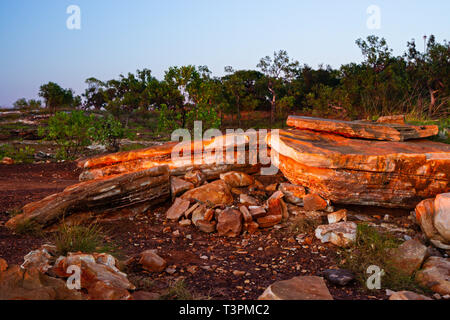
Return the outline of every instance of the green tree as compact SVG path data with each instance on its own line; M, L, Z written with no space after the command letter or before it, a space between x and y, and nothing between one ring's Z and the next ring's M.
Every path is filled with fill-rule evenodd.
M64 106L69 107L77 106L81 101L79 97L74 97L74 92L70 89L65 89L61 87L57 84L53 82L48 82L50 83L45 84L40 87L39 96L43 98L45 101L46 106L51 112L55 113L58 107L62 107Z

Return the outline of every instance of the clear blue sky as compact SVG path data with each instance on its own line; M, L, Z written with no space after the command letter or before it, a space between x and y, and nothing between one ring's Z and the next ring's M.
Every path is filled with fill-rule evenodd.
M84 80L92 76L105 80L117 77L121 73L133 72L137 69L148 68L160 79L169 66L191 64L209 66L215 75L222 75L224 66L231 65L236 69L255 68L261 56L270 55L276 50L284 49L295 59L315 67L320 63L329 64L335 67L353 61L360 61L360 53L355 44L355 39L373 34L385 37L396 55L405 51L407 41L415 38L422 49L422 35L435 34L438 41L450 40L450 0L397 0L393 1L371 0L320 1L284 0L275 1L257 0L130 0L0 0L0 106L10 106L18 97L35 98L41 84L53 81L80 94L85 90ZM81 7L81 30L70 30L66 29L67 7L73 4ZM369 30L365 24L369 16L366 11L370 5L378 5L381 10L381 30Z

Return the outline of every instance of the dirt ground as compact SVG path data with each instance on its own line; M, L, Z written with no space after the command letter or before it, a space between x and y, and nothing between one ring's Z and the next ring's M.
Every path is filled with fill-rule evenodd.
M251 235L246 234L236 238L228 238L220 237L215 234L204 234L192 226L182 227L177 223L165 221L165 213L171 203L167 203L135 217L101 224L108 240L118 247L121 259L125 260L147 249L158 249L159 253L175 271L172 275L165 272L158 274L146 273L140 269L128 268L128 277L139 289L157 292L161 292L177 279L184 278L188 288L197 299L256 299L271 283L301 275L321 275L321 271L337 266L336 246L322 244L315 238L307 245L298 243L290 232L287 224ZM79 171L73 162L43 164L0 166L0 257L6 259L9 264L18 264L23 262L23 256L46 242L51 241L51 234L43 237L15 235L3 226L10 216L28 202L38 200L78 182ZM335 299L386 299L384 291L369 292L364 290L360 284L356 282L343 288L327 282L328 288Z

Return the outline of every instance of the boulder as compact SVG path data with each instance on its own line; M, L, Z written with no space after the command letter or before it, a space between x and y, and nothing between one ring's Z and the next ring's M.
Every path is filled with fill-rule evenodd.
M84 182L67 188L60 193L51 195L39 201L27 204L23 208L23 213L14 217L7 222L6 226L11 229L15 229L19 224L30 223L43 228L59 222L64 218L65 219L74 215L82 215L87 212L93 212L95 217L107 216L109 213L125 208L138 205L144 205L149 206L158 204L170 198L169 170L167 166L161 166L146 170Z
M287 183L280 183L278 190L282 192L284 196L284 199L288 202L297 205L303 205L303 199L306 195L306 191L304 187Z
M416 219L427 239L437 247L443 249L450 250L450 240L448 232L450 216L450 205L448 200L450 193L438 195L435 199L428 199L424 200L417 205L415 211Z
M438 194L448 192L450 187L450 145L426 140L413 140L404 142L376 141L357 139L351 139L335 134L305 130L291 129L279 131L280 140L274 135L272 140L272 133L268 134L266 139L276 159L275 163L291 183L307 187L311 193L315 193L326 199L338 204L348 204L413 209L421 200L434 197Z
M326 225L322 225L316 228L315 232L315 236L323 243L330 242L338 246L342 247L346 247L350 245L356 241L357 229L357 225L353 222L341 222L333 224Z
M185 213L189 208L190 204L190 201L181 199L180 198L176 198L174 203L173 204L169 209L166 214L167 219L171 220L175 220L178 221Z
M418 294L414 292L408 291L402 291L398 292L394 292L390 297L389 300L432 300L432 299L423 295Z
M88 289L89 300L115 301L120 300L133 300L132 296L128 290L111 286L102 281L98 281Z
M397 248L391 251L393 265L399 270L406 274L411 275L420 268L423 262L427 256L427 247L423 245L420 241L413 239L405 242Z
M172 176L171 178L170 176L170 182L172 198L174 198L183 193L194 188L194 184L177 177Z
M140 254L140 258L139 263L142 267L144 269L151 272L157 272L157 273L161 272L165 270L167 266L167 262L157 254L157 250L146 250Z
M450 295L450 258L430 257L424 264L422 270L416 273L416 279L419 283L437 293L444 295Z
M357 121L348 121L325 119L297 116L289 116L287 122L288 125L303 130L309 130L332 133L347 137L368 139L375 140L396 141L400 141L423 138L434 136L439 133L439 129L437 125L425 126L417 126L395 123L380 122L376 123Z
M68 289L65 281L48 276L40 272L35 268L23 269L17 265L12 265L6 270L0 273L0 300L82 300L82 296L78 291Z
M258 299L259 300L333 300L333 299L323 279L323 278L315 276L299 276L288 280L280 281L274 283L268 287Z
M218 180L202 186L195 189L190 190L181 196L182 199L187 200L195 200L199 201L203 203L209 203L213 205L231 205L233 202L233 197L227 184L221 180Z
M242 230L242 216L240 212L234 209L229 208L219 213L218 216L217 230L220 236L224 236L233 237L239 236Z
M24 258L24 262L20 267L24 269L35 268L41 272L41 273L45 273L52 268L51 261L53 255L49 252L56 252L56 246L43 246L39 249L29 252Z
M332 224L337 223L341 221L347 221L347 210L345 209L343 209L336 212L331 213L327 215L327 219L329 224Z
M307 211L317 211L324 210L327 208L328 204L325 200L318 195L316 194L307 194L303 199L304 209Z
M349 283L355 279L355 276L351 271L343 269L328 269L323 271L323 274L327 280L334 284L340 285L341 286L345 286Z
M221 174L220 175L220 179L224 181L226 183L232 188L247 187L253 184L254 182L254 178L247 174L242 172L232 171L233 172L229 172Z

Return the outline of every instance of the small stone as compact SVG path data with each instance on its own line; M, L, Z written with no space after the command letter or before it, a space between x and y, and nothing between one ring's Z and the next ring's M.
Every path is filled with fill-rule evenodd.
M266 216L267 214L266 210L263 207L259 206L249 206L249 208L248 208L253 219L255 219Z
M257 222L251 221L253 222L245 223L244 226L244 230L246 230L249 234L253 234L257 232L259 228L259 224Z
M235 237L241 234L242 226L242 214L238 211L234 209L228 208L222 212L218 216L218 220L217 229L218 233L222 236Z
M207 209L204 215L204 219L202 220L207 221L211 221L213 218L215 214L215 210L211 208L210 208L208 209Z
M232 188L245 187L252 185L254 181L253 177L252 177L247 174L242 172L232 171L233 172L229 172L222 174L220 174L220 179L224 181L226 183Z
M200 205L193 211L191 220L194 225L197 226L197 222L200 220L204 220L205 214L207 209L205 205Z
M248 223L252 221L253 219L253 218L250 212L245 205L239 207L240 211L241 212L245 222Z
M280 281L274 283L268 287L258 299L259 300L333 300L333 299L323 279L324 278L313 276L299 276L288 280Z
M306 191L304 187L287 183L281 183L278 188L278 190L282 192L286 201L291 203L295 205L303 205L303 197L306 196Z
M256 206L260 203L257 202L259 201L254 198L246 194L241 194L240 197L240 203L249 205Z
M188 191L181 196L182 199L187 200L195 200L202 203L216 205L233 205L234 200L229 187L223 180L218 180L213 182L209 183Z
M315 236L324 243L329 242L341 247L346 247L355 242L356 241L357 225L353 222L341 222L333 224L326 225L322 225L316 228L315 232Z
M184 180L177 177L171 176L170 181L172 198L174 198L183 193L194 188L194 184L190 182Z
M450 258L430 257L424 264L421 270L416 273L416 280L422 285L427 287L433 291L442 295L450 294Z
M175 237L179 237L181 235L179 230L176 230L172 232L172 235Z
M418 294L410 291L402 291L398 292L395 292L391 295L390 296L389 300L432 300L432 299L423 295Z
M244 271L234 270L233 273L233 275L241 277L245 275L247 273Z
M342 269L328 269L323 272L323 273L326 279L333 283L341 286L345 286L349 283L355 279L355 275L350 271Z
M202 171L198 170L192 170L194 171L190 171L185 174L184 179L185 180L191 183L196 187L198 187L202 185L206 180L206 176L204 175Z
M178 198L176 198L174 203L171 208L167 211L166 215L167 219L172 220L179 220L183 214L187 211L190 205L189 201Z
M181 226L188 226L192 224L192 221L189 219L184 219L180 221L179 224Z
M304 208L305 210L310 211L317 211L324 210L326 209L328 205L327 201L326 201L318 195L316 194L308 194L303 198Z
M279 183L274 183L276 184L272 184L266 187L265 190L268 192L275 192L277 190L278 184Z
M199 267L195 265L191 265L193 266L190 266L186 268L187 272L192 273L190 274L194 274L198 271Z
M411 275L420 268L427 255L427 247L423 245L420 241L416 240L410 240L405 242L397 248L391 251L392 261L395 267L400 270L409 275Z
M212 233L216 231L216 221L212 221L198 220L197 223L197 227L203 232L208 233Z
M347 221L347 211L348 210L344 209L333 213L331 213L327 215L328 223L330 224L337 223L341 221Z
M167 267L165 270L165 272L171 275L175 273L176 273L176 268L172 267Z
M157 254L157 250L146 250L140 254L140 258L139 262L145 270L152 272L161 272L165 270L167 265L167 262Z
M273 215L270 215L260 218L257 219L257 224L258 222L259 227L264 228L269 228L281 223L282 219L282 216L280 215L277 216Z

